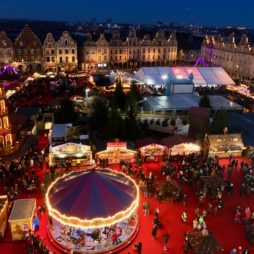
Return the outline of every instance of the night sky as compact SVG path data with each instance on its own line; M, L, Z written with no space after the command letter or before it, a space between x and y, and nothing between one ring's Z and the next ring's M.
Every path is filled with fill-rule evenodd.
M254 5L254 0L245 0L241 1L233 0L214 0L210 1L198 0L111 0L23 0L7 0L1 1L0 14L0 18L20 18L44 20L82 21L90 21L92 17L96 17L98 22L102 22L111 17L113 22L118 22L140 24L138 23L151 24L159 21L166 22L189 23L201 25L230 26L230 25L243 26L254 28L254 17L253 13Z

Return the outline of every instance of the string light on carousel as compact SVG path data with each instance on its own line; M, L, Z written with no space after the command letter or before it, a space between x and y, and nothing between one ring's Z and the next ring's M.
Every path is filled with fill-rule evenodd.
M49 186L46 195L46 202L50 218L49 234L55 244L66 250L73 250L79 253L101 253L108 252L113 253L118 251L123 248L133 240L138 230L138 216L136 211L139 204L139 187L132 178L122 173L106 168L94 168L81 171L69 173L59 178Z

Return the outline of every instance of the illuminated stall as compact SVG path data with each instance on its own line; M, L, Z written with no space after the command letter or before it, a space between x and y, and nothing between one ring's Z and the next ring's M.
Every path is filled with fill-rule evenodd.
M146 161L157 161L161 160L161 159L164 154L168 154L168 148L165 146L153 143L148 145L147 145L140 148L139 149L141 153L141 155L145 162Z
M9 218L9 222L11 230L12 240L24 240L25 238L25 232L30 231L28 230L33 230L33 221L35 213L36 205L36 199L19 199L15 201Z
M138 226L138 216L136 210L139 204L139 189L134 180L122 173L106 168L95 168L82 171L69 173L57 179L48 189L46 196L46 202L49 213L52 219L52 223L49 229L50 236L55 244L66 250L72 250L76 253L113 253L118 251L129 243L133 239L137 232Z
M66 143L61 145L55 146L50 146L49 153L49 166L54 165L62 162L67 160L71 162L72 166L81 165L92 165L92 154L91 147L86 145L79 144L73 143Z
M3 238L7 227L8 215L8 200L6 195L2 195L1 197L0 195L0 237Z
M239 157L242 155L242 151L246 149L246 148L243 143L242 139L241 134L222 134L220 135L207 135L205 142L206 153L211 157L217 156L220 158L225 158L230 156Z
M196 153L200 153L201 149L202 148L198 145L193 143L181 143L183 144L179 144L174 146L170 149L170 154L173 155L181 155L185 154L186 155Z
M120 163L120 161L124 161L130 163L136 162L135 161L135 157L136 159L137 152L129 149L127 149L127 142L108 142L107 145L107 149L103 151L96 153L96 162L100 164L101 164L101 161L106 159L108 163L109 164Z

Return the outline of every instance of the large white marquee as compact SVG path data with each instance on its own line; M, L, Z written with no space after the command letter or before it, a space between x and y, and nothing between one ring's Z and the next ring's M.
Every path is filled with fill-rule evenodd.
M231 85L235 84L235 83L225 70L221 67L141 67L135 74L136 78L142 81L144 84L156 86L161 86L165 85L168 79L175 80L188 79L191 73L193 74L193 82L195 86L216 86Z

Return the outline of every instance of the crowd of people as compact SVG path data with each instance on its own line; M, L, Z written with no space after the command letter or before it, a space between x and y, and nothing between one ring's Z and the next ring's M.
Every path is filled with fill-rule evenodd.
M192 221L193 229L195 231L200 231L205 236L209 233L206 221L208 216L217 215L224 207L224 200L231 197L234 191L234 185L232 179L233 172L239 169L243 176L243 183L240 190L240 195L250 195L253 190L254 192L254 171L253 166L242 161L239 164L239 161L231 156L229 158L228 166L220 165L218 158L207 158L201 154L192 154L188 155L169 156L161 169L161 176L156 175L152 173L145 175L141 165L134 175L139 179L140 187L143 191L145 199L154 195L157 199L160 194L156 192L156 185L158 177L163 177L167 180L175 179L181 184L186 184L197 192L198 205L195 211L195 216ZM235 218L235 222L239 223L243 221L247 224L254 222L254 212L251 212L248 206L243 212L239 206L236 210ZM155 214L152 230L152 235L155 239L160 223L159 217ZM150 215L151 205L147 199L143 204L144 215ZM232 250L232 254L249 253L247 248L237 248ZM182 213L181 220L184 223L188 223L188 213L186 207ZM187 246L189 246L185 238L183 246L185 253L188 253ZM184 194L182 200L185 207L186 205L186 196ZM130 173L127 169L125 172Z
M26 241L28 252L28 254L54 254L54 252L53 252L49 249L45 243L45 241L39 236L35 234L31 231L29 231L26 236Z

